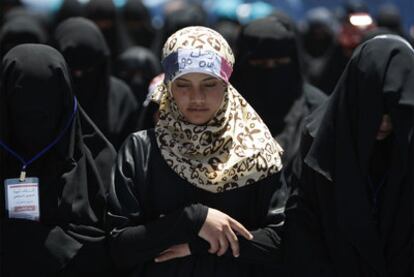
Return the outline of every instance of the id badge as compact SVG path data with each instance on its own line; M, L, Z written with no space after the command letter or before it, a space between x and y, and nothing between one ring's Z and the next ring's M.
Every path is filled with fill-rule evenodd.
M24 219L36 221L39 221L40 216L39 193L39 179L34 177L30 178L25 178L24 182L19 179L6 179L4 183L5 185L5 199L6 209L8 213L8 218L20 219Z

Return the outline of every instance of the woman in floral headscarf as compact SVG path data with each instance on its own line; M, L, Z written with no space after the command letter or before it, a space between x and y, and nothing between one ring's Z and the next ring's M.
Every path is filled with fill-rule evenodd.
M278 262L280 237L278 228L282 225L286 191L280 186L279 175L281 168L281 148L272 137L267 127L252 108L228 82L234 64L234 56L226 41L216 31L203 27L187 27L173 34L164 45L163 54L164 82L157 87L154 97L160 104L160 117L155 129L134 133L125 142L119 153L114 172L109 221L112 225L111 240L111 253L120 270L139 276L260 276Z

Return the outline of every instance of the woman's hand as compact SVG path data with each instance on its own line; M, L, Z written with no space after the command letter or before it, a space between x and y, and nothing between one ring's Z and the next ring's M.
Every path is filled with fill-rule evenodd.
M213 254L217 254L219 256L225 254L229 246L231 247L234 257L238 257L240 255L239 244L236 234L237 233L249 240L253 238L252 234L241 224L237 221L224 213L220 211L209 207L207 217L198 235L209 243L210 245L209 253Z
M191 252L188 243L184 244L175 245L160 253L158 257L156 259L155 257L155 262L163 262L177 258L185 257L191 255Z

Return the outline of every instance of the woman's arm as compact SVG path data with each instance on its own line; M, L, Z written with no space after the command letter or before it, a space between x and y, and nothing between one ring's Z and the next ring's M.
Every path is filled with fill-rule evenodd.
M142 203L147 195L139 195L139 186L144 186L149 163L150 143L146 132L140 132L129 137L119 151L116 163L113 172L113 180L109 195L109 209L107 221L110 229L110 251L115 263L122 269L128 270L138 265L152 260L161 252L173 245L187 242L196 237L204 222L207 215L208 208L200 204L195 204L175 210L156 219L150 219L142 207Z

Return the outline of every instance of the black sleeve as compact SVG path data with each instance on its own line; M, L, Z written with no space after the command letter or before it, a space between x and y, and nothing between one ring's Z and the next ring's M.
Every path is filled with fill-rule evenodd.
M324 242L322 235L323 233L319 208L316 200L317 196L315 185L317 181L317 177L315 172L305 164L303 163L300 177L294 176L291 178L294 188L286 206L286 220L283 244L284 262L293 276L335 276L333 272L332 264L328 255L328 250Z
M262 214L256 215L261 218L259 227L249 231L253 234L253 240L248 240L241 236L238 236L240 249L240 256L236 259L241 262L263 265L271 265L273 266L281 264L281 251L280 247L281 239L281 234L284 221L284 208L288 194L288 189L280 180L280 174L278 173L271 177L266 183L261 185L262 189L261 198L256 200L264 202ZM190 241L190 249L193 255L208 255L209 244L201 238ZM224 256L234 258L230 247Z
M108 215L108 222L112 230L110 234L110 251L115 262L122 270L129 270L145 262L152 260L164 250L174 245L188 242L196 237L204 222L207 215L208 208L200 204L194 204L177 210L158 218L149 218L148 213L143 207L144 198L149 196L139 192L145 185L149 161L150 145L148 137L144 135L146 130L132 135L128 138L120 150L113 173L113 183L110 194L110 211Z

